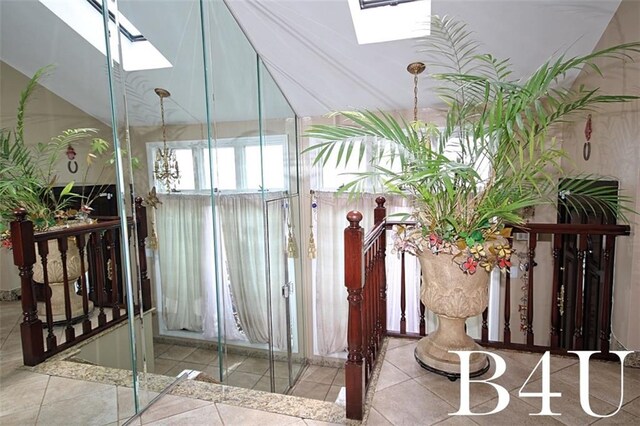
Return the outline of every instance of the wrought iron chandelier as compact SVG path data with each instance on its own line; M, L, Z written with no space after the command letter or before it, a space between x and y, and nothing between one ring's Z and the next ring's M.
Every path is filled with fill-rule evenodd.
M155 179L161 182L165 188L167 192L176 192L175 185L180 181L180 174L175 152L173 149L169 149L167 145L165 117L164 112L164 98L170 97L170 92L162 88L155 88L154 91L160 98L160 104L162 124L163 148L156 151L156 155L154 163L154 175Z

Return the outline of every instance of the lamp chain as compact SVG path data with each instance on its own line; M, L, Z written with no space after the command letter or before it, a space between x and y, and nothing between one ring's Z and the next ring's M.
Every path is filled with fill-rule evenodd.
M418 75L424 71L426 67L424 63L420 62L415 62L407 65L407 71L413 75L414 77L414 122L417 122L418 118Z

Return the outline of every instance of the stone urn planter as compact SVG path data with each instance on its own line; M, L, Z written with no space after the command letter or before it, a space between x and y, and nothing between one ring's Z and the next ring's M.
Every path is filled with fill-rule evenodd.
M82 294L76 294L76 282L81 278L81 269L80 254L74 238L69 236L67 246L67 282L64 281L63 270L63 265L57 239L48 240L47 271L47 276L51 293L51 309L54 322L62 322L66 321L64 288L65 284L69 289L69 293L71 304L71 318L74 322L84 315L82 300ZM38 252L36 262L33 269L33 281L43 286L45 281L43 268L40 256ZM38 302L38 311L44 316L46 311L44 302ZM93 308L92 302L88 300L89 313ZM89 267L88 266L85 253L85 268ZM81 291L88 291L86 288ZM46 298L46 289L44 292Z
M473 274L463 273L459 265L454 262L452 255L443 253L435 254L428 250L417 254L422 268L423 280L421 291L421 301L426 307L437 315L438 323L436 331L423 338L419 341L415 350L415 358L422 367L428 370L448 377L453 380L460 376L460 360L458 355L449 351L483 350L465 331L465 322L467 318L481 314L488 305L488 292L489 274L483 269L479 269ZM489 362L485 354L473 354L470 358L470 376L475 377L485 373L489 367Z

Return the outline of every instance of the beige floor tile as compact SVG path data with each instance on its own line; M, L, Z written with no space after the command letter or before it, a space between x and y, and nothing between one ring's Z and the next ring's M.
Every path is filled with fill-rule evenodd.
M41 405L49 380L49 376L22 371L14 371L14 374L9 374L10 380L3 378L0 388L0 415L4 415L18 411L23 409Z
M640 424L640 417L634 415L625 411L620 411L614 416L597 420L593 424L598 426L611 425L636 425L636 426Z
M391 426L392 424L382 415L375 409L371 407L368 416L367 423L365 423L369 426Z
M145 424L160 420L178 414L185 413L192 410L206 406L212 403L192 398L181 397L170 395L165 395L156 402L146 411L140 416L141 423Z
M156 358L154 364L154 369L153 373L157 374L164 375L170 370L178 365L179 361L168 359Z
M100 392L94 392L86 394L78 395L70 399L65 398L54 400L47 404L42 404L36 425L54 426L55 425L67 426L76 425L82 426L95 425L104 425L118 421L117 406L117 396L115 386L112 386Z
M180 361L184 360L187 357L197 349L192 347L176 345L172 345L161 355L157 357L163 359L168 359Z
M233 386L249 389L253 388L258 382L261 379L262 375L239 371L232 371L227 378L226 384Z
M628 412L635 415L640 417L640 397L639 397L623 406L623 409Z
M157 357L166 352L171 346L170 344L162 343L155 343L154 341L153 345L154 349L154 356Z
M311 382L319 383L328 385L332 384L339 369L338 368L313 365L310 365L307 369L302 375L301 380Z
M383 416L393 424L421 425L434 423L446 419L450 413L455 411L453 407L423 387L414 380L409 380L384 389L374 394L373 403L373 407Z
M311 399L315 399L319 400L324 401L327 394L331 386L327 384L322 384L314 382L303 381L299 381L294 387L291 393L293 395Z
M32 425L36 424L37 419L40 409L40 405L35 405L35 406L18 410L2 416L0 416L0 425L6 426L15 425Z
M164 418L147 423L142 423L145 425L154 425L158 426L163 425L187 425L191 426L208 425L223 425L217 410L215 404L211 403L205 406Z
M117 389L118 417L119 420L127 419L131 417L135 414L133 389L127 387L119 386ZM141 388L138 395L139 409L141 410L148 406L149 404L159 393Z
M387 350L411 344L416 344L416 340L415 339L403 338L389 338L387 349Z
M225 369L228 370L235 370L247 357L243 355L235 354L225 354L223 357L223 364Z
M548 416L531 416L528 414L540 411L520 400L521 399L511 397L508 406L503 410L494 414L478 416L473 416L473 421L481 425L489 425L493 426L498 425L563 425L560 421L554 417ZM487 413L493 411L496 407L498 402L496 398L476 407L472 407L471 413Z
M345 370L341 367L337 372L333 382L332 385L337 386L345 386Z
M471 426L478 424L468 417L456 416L449 416L447 419L437 423L434 425L443 426ZM512 424L518 424L515 420Z
M554 380L553 375L550 382L551 392L561 393L561 396L551 398L551 412L562 414L554 418L558 421L567 425L580 425L592 423L598 419L588 415L582 408L580 401L580 392L579 388L572 384L567 383L561 380ZM599 414L608 414L616 411L616 407L595 397L591 397L589 400L590 407L593 412ZM511 392L511 399L519 399L532 407L530 412L535 413L540 412L541 408L541 402L540 398L519 398L518 395L519 389ZM539 380L528 383L522 391L529 392L541 392L542 388L542 381Z
M211 364L217 362L218 357L217 352L212 349L197 348L183 360L186 361L201 364Z
M412 378L420 377L428 373L428 371L419 366L414 357L414 353L416 342L415 340L414 343L387 350L385 358L385 361L390 363Z
M108 391L113 391L114 395L116 394L116 386L110 385L67 378L52 376L49 381L43 400L42 405L51 404L56 402L70 399L74 399L80 396L89 396L93 394L101 394Z
M594 361L589 363L589 394L613 405L618 406L620 399L620 368L619 364L611 364ZM633 379L635 372L628 373L631 368L624 368L624 386L623 405L639 397L640 395L640 380ZM551 375L553 381L557 378L566 382L572 385L577 389L580 385L580 373L578 364L575 364Z
M218 403L217 406L220 417L226 426L239 425L237 426L256 425L266 426L270 425L277 426L281 425L300 424L304 425L304 422L299 418L252 409L244 408Z
M271 392L270 378L268 374L264 374L252 389L267 392ZM288 389L289 385L289 381L287 378L283 378L275 377L275 392L283 394Z
M376 391L379 391L394 385L411 379L411 377L398 368L392 364L388 362L383 362L376 388Z
M200 364L184 361L180 361L173 367L167 371L164 375L173 377L177 377L182 371L187 370L192 370L203 371L208 369L208 365L204 364Z
M253 358L246 358L241 364L237 366L236 371L240 371L247 372L255 374L263 375L268 371L269 367L269 359Z
M453 382L443 376L432 373L428 373L427 375L414 379L421 385L445 401L457 410L460 405L460 380ZM479 404L489 401L497 396L495 389L491 385L479 383L470 383L469 389L470 401L470 406L473 407Z
M334 403L336 400L340 391L343 388L340 386L334 386L332 385L329 389L327 394L325 398L325 401Z

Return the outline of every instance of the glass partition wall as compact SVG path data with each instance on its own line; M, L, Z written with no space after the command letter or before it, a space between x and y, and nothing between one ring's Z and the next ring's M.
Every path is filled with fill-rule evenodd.
M25 112L25 137L33 146L71 128L91 128L110 145L94 159L89 141L75 141L59 153L54 166L61 186L71 181L94 201L95 215L126 217L135 222L134 201L141 196L146 212L146 248L139 250L138 225L119 237L118 262L110 268L121 276L118 303L122 310L141 304L139 280L141 272L149 278L152 309L131 316L113 346L119 349L115 356L105 347L84 347L75 359L109 367L134 370L133 381L122 389L136 401L129 413L113 412L114 422L143 409L159 391L158 383L170 384L185 370L198 371L189 378L284 394L293 385L305 361L302 302L296 115L222 0L192 0L149 2L130 0L81 0L70 2L31 0L18 2L0 2L2 31L0 54L1 109L2 127L13 128L20 92L37 70L50 64ZM150 380L152 374L164 376L166 380Z
M146 260L151 265L155 307L153 356L153 373L174 376L185 370L199 371L202 380L215 380L229 385L283 393L293 385L305 358L301 351L301 293L297 285L300 275L296 116L222 0L153 3L153 13L148 2L119 0L119 9L166 57L171 66L150 70L125 70L120 97L135 100L136 108L129 102L123 124L128 127L133 153L145 159L142 172L134 172L134 192L146 198L157 196L157 206L149 210L150 233L156 237ZM162 179L164 149L169 150L169 173L179 173L179 179Z

